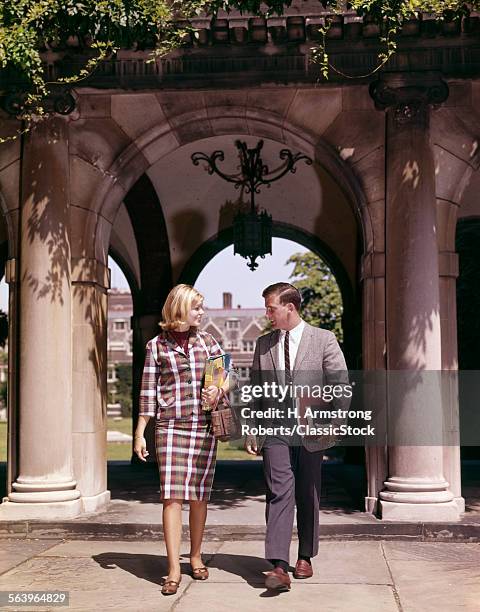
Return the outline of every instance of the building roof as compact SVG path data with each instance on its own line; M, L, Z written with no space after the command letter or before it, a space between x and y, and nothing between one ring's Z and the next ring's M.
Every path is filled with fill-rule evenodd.
M252 363L254 343L265 327L265 308L230 308L232 295L227 293L224 297L224 303L230 307L224 308L206 308L201 328L210 333L217 339L225 351L231 353L234 365L240 367L249 367ZM127 290L111 289L108 294L108 356L109 362L124 363L130 363L132 358L131 346L132 332L129 319L133 316L133 305L131 295ZM125 320L125 324L119 328L115 320Z

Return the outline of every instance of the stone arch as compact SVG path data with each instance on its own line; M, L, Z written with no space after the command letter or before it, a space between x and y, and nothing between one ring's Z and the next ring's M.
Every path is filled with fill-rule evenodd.
M110 245L109 252L109 256L113 259L120 269L124 275L128 283L129 288L132 295L132 299L135 299L135 297L138 293L140 289L139 287L134 273L131 269L129 264L119 252L114 248Z
M5 239L1 240L0 241L8 245L5 254L3 266L5 263L6 259L15 257L15 253L17 248L17 243L14 224L12 219L11 212L8 208L5 198L0 189L0 222L4 227L4 231L0 233L4 235Z
M267 138L278 144L287 146L310 156L318 168L322 168L337 186L351 210L360 240L356 260L360 252L368 253L374 250L374 219L363 188L369 179L365 177L366 169L360 170L360 177L348 162L341 158L333 145L273 112L267 110L244 107L211 106L209 110L208 122L212 128L211 132L205 134L205 117L199 112L183 112L155 124L134 137L121 151L101 174L101 180L89 205L97 221L95 232L96 239L106 239L121 203L127 200L132 189L154 164L188 144L204 138L229 135ZM361 335L360 315L355 320L354 313L355 287L350 282L343 285L345 314L344 326L347 343L345 350L351 364L358 367L361 350ZM134 321L134 352L139 355L143 352L145 341L154 335L159 315L151 311ZM134 376L134 396L139 383L141 364L138 358ZM188 136L178 137L177 128L188 126ZM361 299L356 304L356 313L361 313ZM333 252L326 256L329 262L334 261ZM338 276L344 277L337 266L333 264ZM86 163L84 158L78 163ZM377 228L383 226L377 222Z
M360 300L356 299L355 291L347 272L342 263L332 249L316 236L307 232L303 229L285 223L273 222L273 233L274 237L289 239L311 250L321 256L330 267L338 283L342 297L342 301L344 310L342 319L345 341L345 350L351 364L358 349L357 345L359 338L355 330L355 314L360 305ZM215 236L203 243L188 260L181 273L178 282L194 285L203 268L212 258L225 248L233 243L233 230L231 227L221 231Z
M1 191L0 193L0 209L2 214L0 216L0 279L4 277L7 259L12 255L11 253L13 241L12 236L12 231L4 200Z
M473 182L480 183L480 152L478 130L480 115L473 107L466 112L458 112L457 108L444 105L432 113L431 128L431 136L434 147L437 208L437 220L439 231L439 251L454 252L457 220L463 216L472 214L470 210L465 213L462 209L468 206L469 192Z
M456 249L458 256L458 268L459 274L456 285L455 303L458 325L456 338L458 349L458 366L460 370L473 370L478 369L480 361L478 348L480 340L480 331L477 321L478 306L480 302L480 295L478 289L478 280L480 276L480 209L476 215L470 215L459 218L456 227ZM476 406L474 402L472 393L468 391L468 383L470 379L466 376L459 375L458 388L459 405L458 409L460 429L463 433L473 431L475 422L473 416L476 412ZM480 444L472 445L472 438L466 443L467 436L462 436L463 445L460 451L462 459L478 459L480 455Z
M459 350L465 344L468 350L466 355L459 355L460 369L478 369L480 361L477 348L480 335L476 322L477 318L474 314L476 303L480 302L478 288L476 280L480 275L480 251L478 247L480 236L480 211L478 215L460 218L458 221L456 231L456 245L460 260L459 265L460 276L457 290L462 302L459 302L459 307L468 303L467 311L459 318L463 324L459 329ZM467 273L469 284L465 284L466 279L462 279L462 272Z
M286 121L274 113L263 110L261 116L249 118L248 129L242 129L237 120L239 115L245 118L246 108L239 109L218 107L215 117L209 117L210 124L217 128L208 136L229 135L246 135L270 138L278 143L293 146L309 156L330 175L344 194L352 209L361 231L363 251L368 252L373 249L374 235L373 225L366 199L359 180L350 166L342 160L332 146L293 124ZM145 131L126 147L109 168L107 175L96 195L93 206L100 218L113 219L123 199L130 189L145 171L158 161L186 144L206 137L204 129L204 119L196 113L188 112L168 119L170 123L165 122ZM175 129L172 125L189 125L189 140L180 141L175 135ZM265 130L266 124L277 129L266 135Z
M154 187L146 174L142 174L129 191L124 200L137 243L138 252L140 263L140 278L141 290L139 294L140 302L135 304L143 312L152 312L160 309L172 283L168 236L163 210ZM148 259L148 266L144 261ZM144 223L147 218L148 223Z

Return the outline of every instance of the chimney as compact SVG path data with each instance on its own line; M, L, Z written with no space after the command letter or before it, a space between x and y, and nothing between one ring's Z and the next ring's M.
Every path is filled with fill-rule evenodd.
M226 309L231 309L232 307L232 294L229 292L224 292L223 295L223 308Z

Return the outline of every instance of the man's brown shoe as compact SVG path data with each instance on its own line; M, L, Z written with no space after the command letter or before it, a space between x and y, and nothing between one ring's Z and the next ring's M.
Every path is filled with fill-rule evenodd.
M313 576L313 570L311 565L307 561L303 559L299 559L296 563L295 568L293 575L295 579L304 579L309 578Z
M276 567L271 571L266 574L265 587L268 589L279 591L286 591L290 590L291 584L290 578L287 572L285 572L281 567Z

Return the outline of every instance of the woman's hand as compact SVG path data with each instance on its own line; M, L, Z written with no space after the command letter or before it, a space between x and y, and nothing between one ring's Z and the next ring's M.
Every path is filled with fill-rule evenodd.
M215 405L217 398L218 394L220 393L220 389L214 385L210 385L209 387L202 389L201 395L202 399L202 403L204 403L211 407Z
M138 457L141 461L146 462L146 458L149 454L146 448L146 439L142 436L135 436L134 441L134 449L133 447L134 452Z

